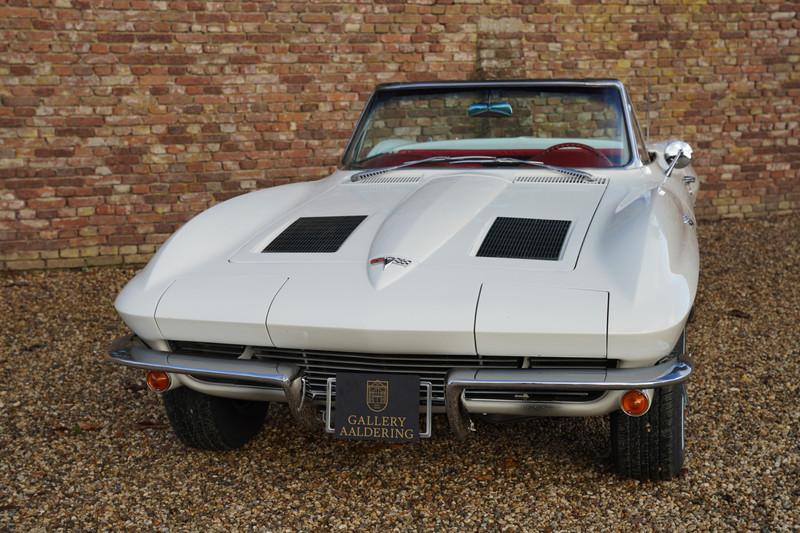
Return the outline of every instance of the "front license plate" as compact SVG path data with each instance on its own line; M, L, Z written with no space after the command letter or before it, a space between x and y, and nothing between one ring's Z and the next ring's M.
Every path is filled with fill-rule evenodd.
M413 442L419 440L420 377L411 375L336 373L335 422L335 434L337 438L356 440L374 440L396 442Z

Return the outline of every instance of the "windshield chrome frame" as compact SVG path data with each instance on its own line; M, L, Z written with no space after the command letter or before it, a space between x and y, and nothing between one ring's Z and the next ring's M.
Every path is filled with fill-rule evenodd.
M630 157L626 165L614 168L621 169L640 168L644 166L640 157L633 124L632 109L629 96L622 81L613 79L559 80L548 80L458 81L438 81L382 84L378 86L368 99L352 132L338 166L341 170L357 172L364 169L345 169L346 161L358 142L356 136L363 127L375 103L377 96L382 93L400 90L406 91L418 89L422 91L426 89L478 89L499 88L582 87L616 88L620 93L621 105Z

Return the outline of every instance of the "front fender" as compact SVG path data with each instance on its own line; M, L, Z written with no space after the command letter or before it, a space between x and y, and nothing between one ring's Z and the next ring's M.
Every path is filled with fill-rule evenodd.
M628 360L647 359L652 362L670 353L682 331L696 295L699 270L699 253L695 226L685 223L683 218L686 208L681 198L667 187L655 186L609 218L602 242L607 269L613 281L609 304L608 339L608 357Z
M329 179L319 181L295 183L257 191L236 197L218 204L202 212L187 222L165 242L143 270L138 273L122 290L115 301L115 308L127 325L143 339L149 341L162 338L154 317L157 304L168 288L175 280L189 271L211 262L225 261L245 242L261 229L290 210L302 204L321 191L332 185Z

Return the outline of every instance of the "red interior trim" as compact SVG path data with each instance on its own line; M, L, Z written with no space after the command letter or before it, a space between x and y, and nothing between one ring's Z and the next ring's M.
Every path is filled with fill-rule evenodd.
M621 163L622 149L597 149L609 159L611 163L585 150L573 148L566 148L545 154L544 160L540 158L545 149L489 149L471 150L459 149L437 150L402 150L392 153L383 154L365 162L365 168L375 168L395 165L410 161L439 155L457 157L461 156L478 155L501 157L511 157L536 160L549 164L561 166L607 168Z

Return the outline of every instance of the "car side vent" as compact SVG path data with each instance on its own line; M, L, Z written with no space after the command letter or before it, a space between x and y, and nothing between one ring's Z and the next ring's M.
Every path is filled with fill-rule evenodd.
M350 235L367 216L327 216L325 217L306 217L297 219L279 235L264 249L263 253L335 253Z
M400 184L417 183L421 180L421 176L390 176L377 175L371 176L364 177L353 183L356 184Z
M514 179L514 183L547 183L570 184L602 185L606 183L608 179L593 177L593 181L589 181L577 176L519 176Z
M498 217L493 223L479 249L477 256L484 257L506 258L557 261L560 257L567 233L572 221L564 220L535 219Z

